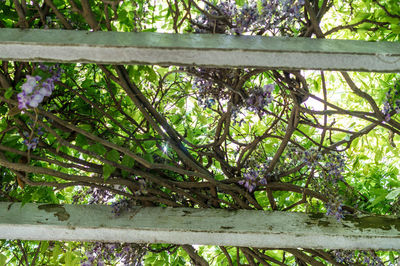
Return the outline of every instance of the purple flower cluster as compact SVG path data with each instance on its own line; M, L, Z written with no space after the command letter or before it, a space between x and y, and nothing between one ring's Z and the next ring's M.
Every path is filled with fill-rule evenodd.
M273 99L272 92L274 89L274 84L268 84L261 88L256 88L251 91L247 100L246 101L247 108L252 111L256 112L261 115L265 107L272 103Z
M103 189L89 187L86 191L84 188L81 188L74 194L72 199L74 204L78 204L82 201L86 201L87 198L88 200L88 204L107 204L113 200L115 196L107 190Z
M383 113L385 117L386 122L390 120L392 114L390 113L394 112L398 114L400 113L400 82L397 82L394 87L394 89L390 88L386 94L386 100L383 107Z
M216 103L216 99L227 99L228 95L227 91L222 85L212 82L213 78L219 78L215 76L209 76L207 72L212 70L201 69L191 70L196 72L199 75L204 74L206 78L195 77L192 88L196 91L198 103L205 108L210 108ZM222 74L217 70L214 73L214 75ZM224 75L219 75L222 76Z
M23 134L25 138L23 141L23 144L26 145L28 150L32 150L36 149L38 142L39 144L39 139L36 137L34 137L30 139L30 136L28 132L26 131L24 131Z
M303 152L303 161L310 167L321 167L324 173L323 175L327 180L327 181L336 183L338 181L343 179L342 173L344 172L345 166L345 160L340 154L332 152L325 154L322 153L315 148L311 148Z
M304 5L304 0L292 1L294 0L263 0L258 2L254 1L245 4L241 7L237 7L235 1L228 0L219 3L215 7L207 4L205 11L209 14L203 14L193 21L195 31L201 33L221 33L230 34L257 33L269 31L274 31L279 28L283 28L293 24L296 20L299 21L302 16L301 9Z
M138 206L135 200L127 198L121 198L116 201L114 201L111 205L112 209L112 213L116 216L118 216L123 212L127 211L132 210L134 206ZM142 195L144 195L148 193L146 187L147 189L148 184L147 184L145 179L143 179L136 177L135 179L139 185L139 189L133 193L137 196Z
M356 251L348 250L333 250L332 253L336 261L343 264L348 265L360 265L379 266L383 266L384 264L379 257L372 253L370 254L366 251L359 251L357 256L355 252Z
M303 159L306 164L310 167L314 166L315 168L323 158L322 154L315 148L310 148L309 150L305 150L303 154Z
M28 150L29 150L33 149L32 150L36 149L38 143L38 139L36 137L34 138L29 142L28 140L24 140L23 143L24 144L26 145Z
M104 204L110 202L113 198L114 200L114 195L108 191L104 189L94 188L89 188L87 192L88 195L90 195L89 204Z
M240 180L238 183L246 188L250 193L254 191L258 185L264 185L268 184L266 178L262 177L265 171L265 168L260 168L258 169L251 169L246 172L243 174L244 180Z
M111 204L112 209L112 213L116 216L119 216L122 212L127 211L132 209L132 207L136 205L136 202L130 199L123 198Z
M32 126L32 122L27 122L27 125L31 127L31 135L28 131L24 131L23 134L24 141L23 139L23 144L26 145L28 150L32 150L36 149L39 142L39 138L44 134L43 128L39 126L39 127L35 128L37 127Z
M235 2L231 0L227 0L218 4L215 8L210 5L206 6L205 10L208 14L203 13L192 22L194 25L194 29L196 33L227 33L227 25L231 25L231 19L237 15L237 10ZM210 14L211 16L207 15Z
M354 264L354 260L355 256L354 251L346 250L334 250L333 253L334 256L336 261L343 264L350 265Z
M365 256L363 262L365 265L372 266L383 266L385 265L381 260L380 258L376 256L372 257L368 256Z
M325 204L326 211L326 215L329 216L335 216L338 222L339 221L344 218L343 211L343 205L339 202L329 202Z
M91 250L88 250L85 255L86 255L87 259L80 264L83 266L90 266L95 265L100 266L113 264L113 262L118 262L124 265L141 265L141 261L146 252L145 245L134 244L126 243L108 243L96 242L91 245Z
M325 169L328 175L330 180L332 180L332 182L336 182L340 180L343 181L343 177L342 173L344 172L345 168L345 160L340 154L330 153L326 155L326 161L327 161L324 166Z
M52 75L44 81L40 75L32 76L28 75L26 76L27 80L22 86L22 91L17 96L19 104L18 105L19 109L27 109L30 107L36 108L43 101L44 97L51 95L54 88L54 82L58 81L60 80L61 70L57 65L49 67L44 65L39 65L40 70L46 71Z
M78 203L79 201L83 201L89 196L88 200L88 204L101 204L110 205L112 208L112 212L115 216L119 216L122 212L130 210L134 206L136 206L136 201L126 198L122 198L116 199L114 194L105 189L95 188L90 187L86 191L83 189L79 190L73 197L73 203ZM146 187L146 182L142 179L138 179L139 186L139 190L134 195L147 194Z
M325 204L326 211L326 215L331 216L335 216L339 222L343 217L343 207L342 200L338 194L339 188L338 181L344 181L343 173L345 170L345 160L342 155L336 152L323 153L316 148L311 148L302 152L295 149L290 150L290 154L293 154L299 158L309 167L314 169L314 177L310 181L313 187L331 201Z
M266 31L267 30L272 30L281 26L292 24L295 19L299 20L301 18L301 14L300 10L304 4L304 0L297 1L289 0L284 1L278 0L263 0L260 5L254 2L246 4L241 8L240 12L236 18L236 22L234 32L238 34L245 32L252 32L260 30Z

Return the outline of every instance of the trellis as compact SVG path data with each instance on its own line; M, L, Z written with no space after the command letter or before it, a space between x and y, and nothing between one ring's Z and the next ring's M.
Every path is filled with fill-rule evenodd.
M383 42L371 42L348 40L336 40L301 38L250 36L236 36L197 34L168 34L144 32L140 33L70 31L64 30L16 29L0 29L0 59L7 60L39 62L86 63L109 64L134 64L179 65L217 67L252 67L278 69L308 69L389 72L400 72L400 47L399 43Z
M340 224L333 218L320 214L286 213L243 210L231 212L227 210L145 207L137 207L132 211L115 218L108 206L56 205L8 203L2 202L0 206L0 238L15 239L60 240L84 241L88 240L187 244L199 244L285 248L374 249L397 250L400 246L400 221L394 217L364 216L355 217L347 215ZM199 66L214 67L259 67L275 69L308 69L395 72L400 72L400 44L395 43L340 40L319 40L303 38L272 38L257 36L187 35L148 33L85 32L80 31L0 29L0 60L8 60L38 62L72 62L106 64L143 64Z

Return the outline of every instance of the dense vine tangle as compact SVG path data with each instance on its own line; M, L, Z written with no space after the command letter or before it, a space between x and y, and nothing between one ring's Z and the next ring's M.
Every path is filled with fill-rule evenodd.
M62 65L12 62L2 62L0 73L2 127L0 149L0 164L6 177L2 177L1 199L19 201L38 187L52 187L57 191L70 187L77 187L72 201L76 203L111 204L116 215L134 206L160 206L239 209L317 211L325 209L328 215L333 215L340 221L346 213L367 212L362 206L366 199L345 181L350 172L345 152L352 142L379 126L399 135L400 127L397 115L399 108L398 84L388 91L386 102L381 108L369 94L359 88L346 72L341 73L352 92L369 105L371 111L345 109L327 99L325 74L321 71L320 80L324 98L312 94L305 74L299 71L260 69L173 68L157 71L161 67L131 66ZM239 6L233 1L221 1L214 5L208 1L173 1L167 0L174 32L210 33L214 34L322 37L344 29L356 30L363 22L353 25L339 25L323 33L319 25L324 15L334 5L333 1L323 1L319 6L304 0L293 1L263 0ZM15 17L0 21L0 27L142 31L152 23L154 7L150 1L96 1L96 5L90 5L88 0L57 2L47 0L34 2L0 1L0 6L15 9ZM291 263L319 265L323 262L338 265L357 263L384 265L374 252L285 249L272 258L270 251L262 248L218 247L230 265L234 264L234 253L244 256L250 265L275 263L282 266ZM147 250L176 252L179 247L172 245L154 249L147 245L94 243L87 252L86 265L118 259L127 264L138 264ZM355 131L335 125L335 117L352 116L364 128ZM192 246L181 246L196 265L207 265L205 261ZM307 106L306 98L317 100L325 107L319 112ZM321 132L318 137L309 136L303 125ZM54 192L50 189L44 201L54 202ZM336 141L332 136L338 133L346 133L347 137ZM363 21L384 27L387 22ZM262 125L262 132L251 132L258 125ZM124 10L131 4L132 17ZM274 191L287 192L283 198Z
M238 9L234 2L226 1L215 6L207 4L204 13L192 22L196 33L221 33L239 35L246 33L260 34L271 32L275 35L286 35L287 31L277 30L290 28L291 24L301 25L300 9L305 5L303 1L264 1L257 3L247 4ZM272 92L276 89L274 84L266 84L262 89L252 84L253 88L245 88L245 79L253 76L248 74L255 70L242 70L195 68L188 68L187 71L195 76L194 87L198 95L199 103L206 107L211 108L216 102L225 101L230 101L234 106L232 114L236 118L241 106L246 106L248 110L256 112L262 119L262 114L267 112L267 106L273 102ZM322 163L320 169L324 176L324 184L319 184L313 177L312 184L318 186L318 191L326 191L325 195L329 195L330 200L326 203L327 209L327 214L334 214L339 220L342 216L342 206L336 193L338 188L332 189L332 184L337 184L337 176L341 176L341 172L344 171L344 161L339 154L333 155L333 151L329 154L329 158L324 158L323 153L318 150L312 148L307 151L298 150L303 155L295 159L303 162L314 171ZM281 172L267 166L271 161L267 157L263 165L252 166L243 172L243 179L237 182L247 188L251 194L259 185L266 185L268 181L277 180ZM300 88L299 77L301 73L295 72L293 80L290 73L284 72L284 77L275 71L276 83L281 84L285 83L292 87ZM295 94L295 99L299 105L303 100L298 101L299 95ZM307 87L303 76L301 79ZM339 166L336 161L340 161ZM214 18L219 16L219 19Z

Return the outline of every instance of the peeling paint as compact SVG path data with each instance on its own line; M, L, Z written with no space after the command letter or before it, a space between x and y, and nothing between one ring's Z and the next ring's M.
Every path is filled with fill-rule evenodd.
M322 220L318 221L318 224L316 225L321 226L322 226L326 227L330 225L330 222L328 221L323 221Z
M346 216L343 221L348 221L352 223L356 227L362 231L366 229L376 229L387 230L396 229L400 234L400 219L395 220L392 218L383 217L377 216L372 216L358 217Z
M181 216L185 216L192 213L188 210L182 210L183 213L185 213Z
M44 210L47 212L55 213L54 214L54 216L58 218L59 221L65 221L69 219L70 218L70 214L66 211L63 205L55 204L46 204L38 206L38 209L43 210Z
M222 226L219 228L224 229L232 229L235 227L229 226Z
M313 226L328 227L332 225L332 223L327 218L325 214L321 213L312 213L308 215L311 221L306 221L305 224L307 224L309 226Z
M322 213L315 214L270 212L247 210L231 211L207 209L198 209L147 207L136 207L133 214L128 212L116 217L112 215L110 206L94 205L65 205L28 203L24 205L16 203L7 211L10 203L0 201L0 238L15 239L23 239L81 241L116 241L142 243L160 242L164 243L241 246L294 248L299 247L307 248L348 249L375 249L398 250L400 243L400 217L387 216L359 215L346 215L341 222L337 222L334 217L329 217Z
M312 219L320 219L326 216L322 213L312 213L307 215Z

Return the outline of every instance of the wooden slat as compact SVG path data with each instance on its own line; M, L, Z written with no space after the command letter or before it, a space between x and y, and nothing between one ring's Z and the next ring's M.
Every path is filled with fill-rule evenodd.
M27 203L23 206L19 203L11 203L1 202L0 207L0 239L52 240L126 242L219 245L276 248L280 248L355 249L378 249L395 250L400 247L400 220L392 217L365 216L357 218L348 216L341 222L321 214L312 214L281 212L270 212L247 210L234 211L211 209L169 208L153 207L138 207L117 217L113 215L109 206L91 205L51 205Z
M83 31L49 30L32 29L26 30L2 28L0 32L0 60L44 62L74 62L108 64L143 64L221 67L245 67L287 69L310 69L391 72L400 72L400 43L355 41L349 40L327 40L303 38L288 38L253 36L236 36L197 34L173 34L151 33L91 32Z

